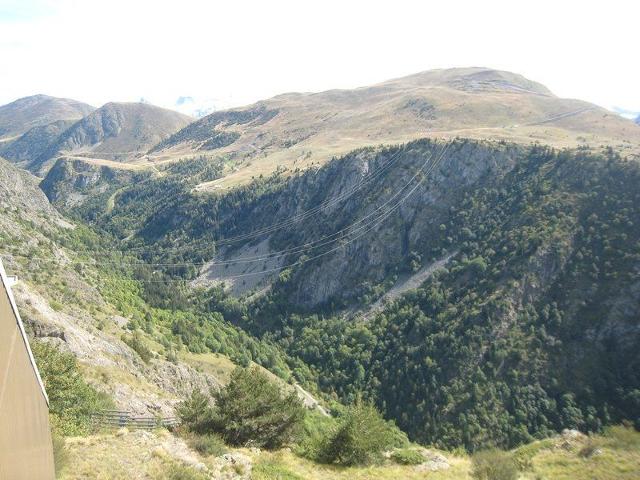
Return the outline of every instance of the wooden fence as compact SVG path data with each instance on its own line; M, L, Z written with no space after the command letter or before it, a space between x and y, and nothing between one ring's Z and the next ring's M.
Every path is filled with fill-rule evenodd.
M177 426L180 422L176 417L146 416L138 416L134 415L130 412L117 410L105 410L96 412L91 415L92 421L95 426L112 427L125 427L135 429L152 429L161 427L170 428Z

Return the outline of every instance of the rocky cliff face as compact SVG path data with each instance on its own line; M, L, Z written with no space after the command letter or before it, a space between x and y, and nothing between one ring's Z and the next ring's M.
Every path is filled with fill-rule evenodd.
M223 208L227 195L207 204L222 226L220 238L252 233L319 206L315 214L268 232L270 252L303 246L286 256L285 269L266 279L272 290L251 298L254 317L245 322L254 332L281 339L284 346L322 371L322 382L346 397L363 388L406 430L424 441L461 442L457 432L472 432L480 424L490 438L509 444L527 423L529 433L575 421L583 427L633 417L638 407L637 349L640 345L638 274L640 263L636 242L640 241L640 166L611 154L602 156L584 150L556 152L542 146L521 147L505 144L487 144L458 140L448 148L440 165L386 218L362 236L347 234L332 246L307 248L345 228L353 233L358 223L388 203L441 145L421 141L383 151L361 150L313 173L308 172L243 203L240 191L233 194L232 208ZM425 278L424 284L387 305L376 315L367 314L369 305L410 277L449 257L444 267ZM238 250L226 249L220 257L241 261L234 255L258 244L245 239ZM395 157L399 161L359 189L359 185ZM217 266L218 278L225 280L224 266Z
M271 253L304 244L317 245L282 258L282 266L297 262L303 257L318 259L296 267L289 299L299 306L314 307L331 302L352 301L368 293L368 289L391 279L408 269L411 255L432 255L430 244L433 238L440 238L440 225L449 217L449 210L470 187L474 188L488 179L505 175L516 163L520 148L510 145L485 146L477 143L460 141L447 146L426 141L413 143L405 148L358 151L315 172L305 174L285 184L283 188L243 207L240 211L219 212L219 223L232 222L237 232L250 232L295 218L283 227L268 233ZM235 259L235 249L226 249L224 258ZM225 281L225 272L218 269L218 280ZM312 215L304 215L307 210L315 210ZM236 270L230 270L229 275L237 274Z
M153 172L124 169L93 163L80 159L72 159L63 157L57 160L40 184L41 188L47 196L49 200L63 210L82 205L87 201L108 203L110 195L121 187L150 177Z
M360 149L319 168L292 175L256 179L252 186L212 195L194 190L188 163L141 184L131 184L111 211L105 201L99 215L86 216L107 231L117 233L125 221L129 227L122 245L145 245L144 261L185 265L180 274L167 268L167 275L197 278L198 285L236 280L230 292L246 297L246 304L212 298L212 309L220 308L254 334L276 340L294 357L318 370L322 387L345 398L364 388L404 428L425 441L459 444L478 428L505 445L575 420L586 428L630 416L636 411L640 300L638 243L640 239L640 167L609 152L604 155L586 150L555 151L547 147L458 140L448 143L423 140L393 147ZM393 299L392 292L418 277L423 280ZM206 266L196 273L196 266L213 259L233 262ZM390 303L367 314L386 293ZM237 274L259 276L260 282L246 281ZM100 185L92 172L86 184ZM86 210L71 207L75 214L86 215Z

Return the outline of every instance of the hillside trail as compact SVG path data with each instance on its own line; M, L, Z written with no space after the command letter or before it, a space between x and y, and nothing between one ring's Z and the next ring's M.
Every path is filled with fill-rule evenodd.
M382 310L386 304L398 298L409 291L417 289L438 270L442 269L459 251L454 251L424 267L412 274L405 274L400 276L394 285L368 308L356 314L361 320L366 321L370 320L374 315Z

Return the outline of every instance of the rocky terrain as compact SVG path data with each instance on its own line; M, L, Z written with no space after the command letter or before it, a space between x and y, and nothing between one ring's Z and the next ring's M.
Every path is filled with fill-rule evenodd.
M14 167L0 158L0 206L3 212L0 221L3 233L0 239L0 253L7 269L17 275L20 281L13 289L25 323L34 338L54 343L64 350L72 352L84 365L86 374L101 390L110 393L118 408L140 414L159 413L172 416L175 402L197 387L205 391L221 386L221 381L213 375L199 372L185 363L173 363L159 357L150 364L143 362L137 353L120 338L124 332L128 319L118 315L118 311L105 300L97 288L80 275L69 262L69 252L57 240L77 227L58 214L38 187L35 177ZM49 270L50 281L44 280L42 270Z
M64 351L71 352L80 361L85 375L98 390L109 394L118 408L136 415L152 415L173 416L175 404L196 389L206 392L224 385L235 364L223 356L208 354L179 354L177 359L167 360L163 347L147 339L153 359L145 362L135 350L122 339L130 332L127 326L131 320L99 288L100 274L87 265L80 269L78 264L73 262L74 250L68 246L79 226L59 215L39 188L37 178L0 158L0 208L4 214L0 217L0 254L7 269L21 280L13 289L24 321L32 338L54 344ZM323 408L308 392L298 386L299 395L310 408Z

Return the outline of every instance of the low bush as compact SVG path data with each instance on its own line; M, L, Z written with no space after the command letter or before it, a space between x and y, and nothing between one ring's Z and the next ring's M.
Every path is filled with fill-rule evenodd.
M413 449L405 448L403 449L398 449L392 452L391 459L396 463L403 465L419 465L425 461L424 457L420 451Z
M345 465L364 465L381 461L383 452L391 448L405 446L408 442L405 435L392 423L383 419L381 415L374 406L357 400L352 406L348 407L339 422L337 427L328 433L319 450L318 460L325 463L333 463Z
M304 419L302 430L303 430L301 442L295 447L295 453L300 456L314 461L320 457L320 453L324 447L327 435L336 428L337 422L335 418L326 416L315 410L307 412Z
M222 439L216 433L209 433L201 435L199 434L193 433L188 435L186 439L188 445L201 454L207 456L220 456L227 452L227 449Z
M495 449L491 449L475 453L472 457L472 467L471 476L476 480L516 480L518 477L518 469L512 455L507 452Z
M287 394L281 392L281 387L269 379L266 374L256 368L244 368L238 367L232 373L229 384L218 392L212 392L215 402L215 407L211 406L209 398L201 392L195 390L190 397L178 406L177 411L184 427L194 432L202 434L215 432L219 434L226 443L237 446L253 446L271 449L293 442L299 438L306 411L294 390Z

